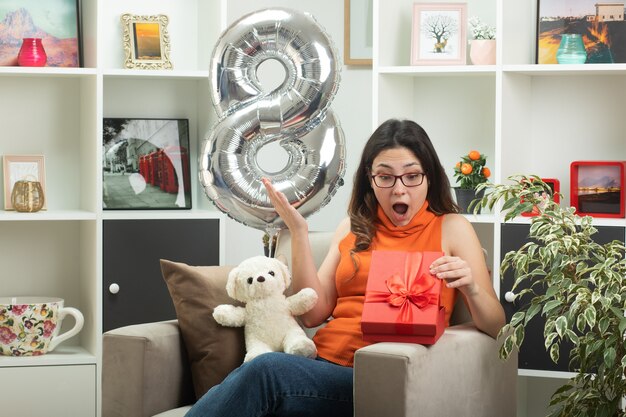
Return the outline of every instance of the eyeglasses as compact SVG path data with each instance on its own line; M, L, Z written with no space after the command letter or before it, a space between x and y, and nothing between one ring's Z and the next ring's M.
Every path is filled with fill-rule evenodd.
M382 188L392 188L396 183L397 179L400 179L403 185L407 187L415 187L421 185L423 181L426 174L422 173L408 173L410 174L397 175L399 176L386 174L372 175L371 177L377 187Z

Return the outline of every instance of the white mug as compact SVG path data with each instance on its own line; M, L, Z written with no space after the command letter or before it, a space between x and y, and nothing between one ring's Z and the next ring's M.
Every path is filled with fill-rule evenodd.
M82 328L84 324L84 317L80 311L71 307L64 307L64 300L60 298L44 297L0 297L0 354L7 356L38 356L54 350L62 342L77 334ZM63 318L68 315L74 316L75 322L74 326L64 333L59 334Z

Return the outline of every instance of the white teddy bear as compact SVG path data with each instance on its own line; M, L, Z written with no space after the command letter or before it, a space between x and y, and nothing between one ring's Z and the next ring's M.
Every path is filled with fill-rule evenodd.
M308 338L294 317L305 313L313 308L318 298L317 294L312 288L305 288L288 298L283 294L292 281L287 266L279 260L262 256L257 256L245 260L230 272L226 287L228 295L232 298L245 303L245 308L225 304L219 305L214 309L213 316L217 322L224 326L233 327L245 326L244 333L247 352L243 362L249 361L262 353L280 351L307 357L315 357L316 348L312 340Z

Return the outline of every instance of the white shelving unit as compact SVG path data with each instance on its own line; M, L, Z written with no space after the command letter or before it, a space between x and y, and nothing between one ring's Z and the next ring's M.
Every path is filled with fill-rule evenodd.
M50 68L0 67L0 88L3 98L0 104L4 133L0 141L0 154L43 154L45 159L47 210L35 213L22 213L0 210L0 296L39 295L65 298L65 305L78 308L85 316L85 326L77 336L64 343L54 351L40 357L0 357L0 371L5 379L14 382L3 387L4 393L13 400L4 404L4 412L13 415L61 415L100 416L100 400L102 312L102 222L111 219L220 219L220 262L224 260L224 218L205 197L197 178L198 149L208 126L213 122L208 92L208 64L211 50L224 25L225 1L186 0L182 1L154 0L109 1L81 0L84 68ZM192 173L192 210L144 211L104 211L102 207L102 117L146 117L187 118L190 122L190 157ZM139 71L123 69L122 32L118 17L125 12L140 14L166 13L172 19L168 28L171 38L174 70ZM33 381L49 381L56 387L48 394L39 389L36 402L23 387Z
M477 16L497 28L497 62L492 66L459 66L413 66L409 64L413 0L374 1L373 114L372 129L388 118L410 118L421 124L429 134L453 184L453 167L460 156L474 148L485 154L495 182L501 182L512 174L530 173L560 180L565 205L569 204L570 162L577 160L626 160L624 140L622 101L626 85L626 64L576 65L535 65L535 56L537 1L468 0L468 17ZM544 386L551 393L572 373L520 368L518 416L542 416L550 396L536 398L535 385ZM484 245L489 251L496 291L500 288L499 263L502 219L498 212L479 215L468 215ZM626 219L597 219L595 225L626 228ZM520 223L529 223L528 217L514 221Z
M100 399L102 311L102 224L108 219L132 219L223 218L205 197L197 179L198 148L208 127L215 121L208 92L208 70L211 51L225 25L247 12L272 5L304 9L308 3L289 0L236 0L82 0L82 31L84 68L38 68L0 67L1 110L4 130L0 143L0 154L45 154L48 211L28 214L0 210L0 296L45 295L63 297L66 305L78 308L85 316L85 326L81 333L48 355L36 358L0 357L0 373L18 381L38 380L63 381L57 395L44 401L47 415L100 415ZM534 64L536 1L468 0L468 16L476 15L497 26L498 52L495 66L410 66L411 12L414 0L374 1L374 61L372 69L373 109L372 128L391 117L416 119L428 131L452 181L452 168L460 156L474 148L486 154L495 182L515 173L532 173L559 179L568 204L569 165L572 160L626 160L622 125L621 102L626 86L626 64L553 66ZM104 211L101 204L102 117L132 117L188 118L190 122L193 209L176 211ZM119 16L126 12L137 14L168 14L173 70L142 71L122 69L123 55ZM489 252L496 290L501 285L498 270L501 219L497 212L469 217ZM533 416L533 388L538 380L553 383L569 374L521 369L520 416ZM16 407L32 394L18 390L9 393ZM599 225L626 227L626 219L596 220ZM224 248L223 222L220 222L220 248ZM4 409L8 414L18 415L25 410ZM344 3L337 2L338 14ZM28 413L43 413L35 408Z

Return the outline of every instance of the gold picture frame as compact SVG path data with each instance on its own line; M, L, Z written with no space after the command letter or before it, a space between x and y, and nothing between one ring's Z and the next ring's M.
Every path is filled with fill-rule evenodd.
M373 0L344 0L344 61L345 65L351 65L372 66L372 18Z
M121 21L123 29L123 45L125 56L124 67L131 69L172 69L173 66L170 60L170 40L167 28L169 18L165 15L135 15L128 13L121 15Z
M39 182L45 195L45 167L43 155L3 155L4 196L4 210L14 210L11 201L11 196L14 185L17 181L24 180L35 180ZM46 209L45 203L43 209Z

